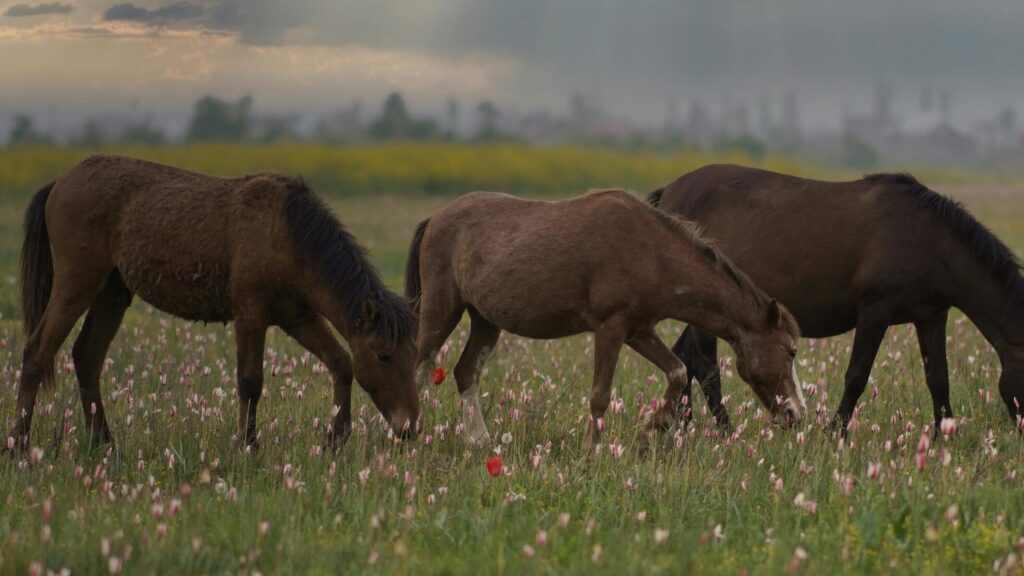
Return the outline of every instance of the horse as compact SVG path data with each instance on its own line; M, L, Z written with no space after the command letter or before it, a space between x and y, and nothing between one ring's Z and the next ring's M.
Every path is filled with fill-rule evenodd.
M952 306L964 312L998 353L1002 368L998 389L1012 419L1020 421L1024 396L1024 281L1019 272L1019 261L1012 251L958 203L931 190L908 174L877 174L846 182L823 182L734 165L711 165L686 174L649 196L650 204L697 223L711 240L769 294L783 302L793 312L804 336L819 338L834 336L856 329L841 402L829 426L846 431L866 385L875 356L889 326L912 322L915 327L932 401L936 434L943 418L952 418L946 351L947 314ZM699 326L688 327L672 348L699 381L718 423L728 427L728 416L722 406L715 337Z
M802 419L806 409L793 364L799 333L795 320L782 304L767 297L751 280L702 238L693 226L647 205L643 200L624 190L604 190L554 202L522 199L501 193L477 192L464 195L419 224L414 233L406 269L406 296L419 313L417 383L425 388L434 358L467 309L471 319L470 336L453 372L463 405L463 420L470 444L489 439L480 406L479 380L482 367L503 330L533 339L554 339L586 332L594 333L594 370L586 448L598 445L618 356L624 343L663 371L669 381L659 406L645 425L641 440L642 449L654 432L671 427L686 415L690 381L684 365L655 334L655 324L669 318L700 325L729 342L737 352L739 372L770 411L775 422L785 426Z
M135 294L159 310L193 321L234 323L237 353L238 439L245 447L258 448L257 405L262 394L265 336L269 326L277 326L324 363L332 377L334 409L326 443L339 446L351 431L351 383L354 376L398 436L413 437L419 411L414 375L416 317L402 297L387 290L355 239L302 180L265 172L227 180L128 157L98 155L89 157L36 192L25 215L21 295L26 340L17 398L15 423L8 442L26 450L39 383L52 383L54 356L82 314L88 312L71 351L87 428L93 445L112 443L98 387L106 353ZM352 354L345 352L331 332L331 325L348 341Z

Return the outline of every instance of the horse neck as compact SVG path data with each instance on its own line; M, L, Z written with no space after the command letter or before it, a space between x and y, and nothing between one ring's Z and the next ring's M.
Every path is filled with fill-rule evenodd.
M995 348L1001 357L1012 351L1019 356L1024 349L1024 306L1014 301L1008 292L990 274L984 273L980 274L966 273L961 275L961 282L957 287L953 305L960 309L978 328L987 341Z
M767 315L766 306L739 286L731 277L705 258L699 256L698 265L691 261L678 263L671 268L677 272L672 284L673 308L672 318L700 327L732 344L738 341L742 335L753 330Z
M318 313L323 317L348 341L354 327L349 326L348 315L341 300L335 290L311 274L306 283L310 288L307 292L307 297L311 302Z

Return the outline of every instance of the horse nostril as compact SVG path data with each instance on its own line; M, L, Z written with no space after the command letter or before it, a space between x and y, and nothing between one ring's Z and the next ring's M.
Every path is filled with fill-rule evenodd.
M786 413L789 420L792 423L798 422L802 419L802 415L801 411L791 404L787 404L786 409Z

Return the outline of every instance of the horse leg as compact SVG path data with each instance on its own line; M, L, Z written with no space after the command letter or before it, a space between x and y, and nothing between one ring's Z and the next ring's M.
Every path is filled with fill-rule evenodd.
M28 449L31 423L40 383L47 366L51 366L57 352L79 318L89 307L103 287L107 273L83 283L82 278L90 278L89 274L73 275L55 275L54 286L50 300L37 328L29 337L25 346L16 405L15 425L8 436L14 440L16 449L23 452ZM71 289L72 284L69 278L77 278L75 289Z
M845 377L844 392L840 405L831 425L834 428L840 427L844 433L853 415L856 405L866 386L875 357L888 327L888 322L879 316L868 313L862 310L858 315L858 319L851 356Z
M485 443L490 439L482 413L479 392L479 381L484 363L496 344L501 332L499 328L471 310L471 325L470 334L463 352L454 370L454 374L462 401L463 421L466 431L467 441L471 444Z
M621 321L616 318L607 321L595 331L594 378L590 398L591 418L585 446L587 454L592 453L600 440L600 433L604 415L610 402L611 387L620 351L625 339L625 330Z
M668 382L663 398L664 403L650 418L641 436L641 447L646 448L652 436L656 432L668 429L685 416L688 420L691 411L689 395L691 387L686 368L679 358L662 342L652 330L638 334L627 340L626 344L632 348L663 371L666 375Z
M448 286L425 286L421 296L418 338L418 349L416 365L416 382L421 392L428 387L435 358L447 338L456 327L465 309L465 305L457 295L457 288L452 284Z
M718 427L724 430L731 428L728 412L722 403L721 382L717 351L718 339L713 334L689 324L671 350L685 363L689 375L698 382ZM686 416L688 422L692 414L692 409ZM692 395L689 401L692 408Z
M259 442L256 424L257 406L263 390L263 362L266 332L266 325L256 324L236 324L237 372L239 409L238 439L247 447L255 450L259 448Z
M284 331L321 361L329 369L333 382L333 402L331 426L327 433L327 445L331 447L342 445L351 433L351 399L353 371L351 358L334 337L326 321L321 316L315 316L307 321L291 325L281 326Z
M105 287L88 311L81 331L76 339L72 349L72 356L79 385L80 394L86 426L90 436L90 443L94 446L113 443L113 439L106 419L100 392L100 379L108 349L121 324L124 315L132 299L132 295L123 284L117 273L111 275Z
M935 423L935 434L938 434L942 419L953 416L949 395L949 383L945 337L948 311L945 310L927 320L915 323L920 348L925 371L926 381L932 398Z

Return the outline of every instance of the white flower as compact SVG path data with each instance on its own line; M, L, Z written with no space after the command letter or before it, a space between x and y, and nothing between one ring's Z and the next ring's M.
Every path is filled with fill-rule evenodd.
M501 437L501 442L506 445L510 445L513 440L513 435L509 432L505 432Z

